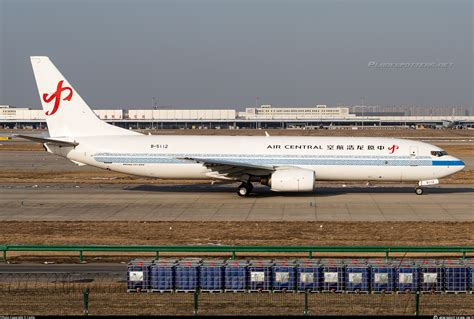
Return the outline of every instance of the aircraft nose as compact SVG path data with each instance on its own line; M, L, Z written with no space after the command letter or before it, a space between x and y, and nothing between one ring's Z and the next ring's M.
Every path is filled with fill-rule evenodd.
M458 169L455 171L460 171L465 168L465 164L461 159L455 158L454 159L456 163L456 165Z

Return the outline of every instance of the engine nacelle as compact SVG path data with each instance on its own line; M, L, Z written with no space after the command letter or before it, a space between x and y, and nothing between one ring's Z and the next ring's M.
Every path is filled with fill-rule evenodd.
M304 192L313 191L314 187L315 177L315 172L311 170L296 168L290 168L288 169L283 169L275 171L271 176L268 182L268 186L270 186L272 191Z

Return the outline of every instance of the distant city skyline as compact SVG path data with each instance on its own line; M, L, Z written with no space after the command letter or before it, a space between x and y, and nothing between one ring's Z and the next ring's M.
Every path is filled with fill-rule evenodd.
M40 0L0 0L0 103L22 107L40 108L40 102L29 60L30 55L48 55L92 108L152 108L153 104L163 107L184 108L233 108L239 110L259 104L306 106L319 104L352 106L362 104L366 105L434 107L439 106L468 108L474 115L473 22L473 2L469 0L389 0L385 1L367 0L352 1L308 0L228 0L175 0L139 1L123 0Z

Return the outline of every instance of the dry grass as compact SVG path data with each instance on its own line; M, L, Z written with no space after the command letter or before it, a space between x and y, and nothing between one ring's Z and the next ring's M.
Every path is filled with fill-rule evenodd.
M3 143L5 144L0 144L0 151L26 151L24 152L33 151L45 151L42 145L43 144L33 143L20 143L16 144L10 143Z
M237 245L338 245L346 246L359 245L434 245L474 245L474 222L311 222L153 222L119 221L113 222L101 221L97 222L23 221L3 221L0 242L12 244L85 244L138 245L200 245L204 244Z
M474 246L474 222L315 222L134 222L109 222L105 221L93 222L27 221L3 221L0 243L14 244L83 245L191 245L294 246L428 246L435 244L440 246L449 245ZM8 259L12 262L42 262L46 260L57 262L78 262L78 253L24 252L9 252ZM87 253L87 261L92 262L121 262L133 257L154 256L154 253L95 253ZM303 257L306 255L297 253L265 254L259 253L258 256ZM458 257L459 254L423 254L410 254L411 257L437 256L442 257ZM353 257L355 254L341 253L321 253L314 256ZM229 257L229 253L219 254L209 254L198 253L199 256ZM384 254L372 254L357 254L358 257L380 256ZM165 255L181 256L181 254L164 254ZM391 254L402 258L403 255ZM244 256L255 255L248 253Z
M474 182L474 170L470 169L464 169L464 170L453 175L440 179L440 183L445 184L473 184Z

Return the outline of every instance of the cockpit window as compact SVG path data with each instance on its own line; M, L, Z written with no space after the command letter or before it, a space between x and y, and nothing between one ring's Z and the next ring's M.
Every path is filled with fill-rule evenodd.
M431 151L431 154L432 156L441 157L449 154L445 151Z

